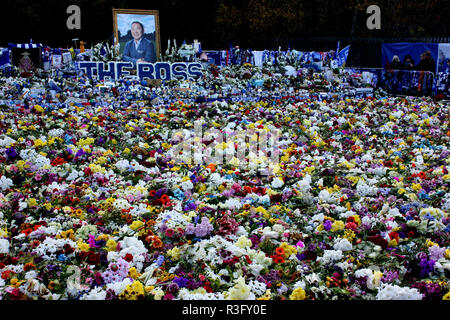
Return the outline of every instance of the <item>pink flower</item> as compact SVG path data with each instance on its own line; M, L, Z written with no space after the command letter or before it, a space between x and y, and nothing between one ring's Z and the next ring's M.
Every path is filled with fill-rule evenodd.
M35 176L35 180L38 181L39 181L43 178L42 177L40 174L36 174Z
M302 241L298 241L296 244L297 248L298 247L304 248L304 243Z
M170 228L165 231L165 235L170 238L174 235L174 230L171 228Z

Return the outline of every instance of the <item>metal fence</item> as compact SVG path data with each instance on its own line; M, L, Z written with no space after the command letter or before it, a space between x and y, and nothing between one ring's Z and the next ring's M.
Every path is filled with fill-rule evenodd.
M324 37L320 38L306 38L284 39L277 39L274 43L274 49L277 49L279 45L284 49L290 46L290 48L302 51L328 51L336 49L339 40L341 49L350 44L351 45L349 55L347 61L347 66L352 67L375 68L382 67L382 43L410 42L435 43L450 43L450 37L418 38L352 38L348 37L344 38L330 37Z

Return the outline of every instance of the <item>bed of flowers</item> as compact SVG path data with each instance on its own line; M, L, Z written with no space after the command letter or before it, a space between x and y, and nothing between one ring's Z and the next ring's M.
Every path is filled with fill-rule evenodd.
M123 82L106 95L93 85L88 91L83 83L57 97L77 95L84 102L34 103L16 108L3 104L0 110L0 299L91 299L106 300L165 299L278 299L356 299L402 299L435 300L450 299L450 241L449 145L450 137L448 104L425 98L400 97L318 100L273 99L271 95L299 78L275 77L265 74L264 85L256 89L257 101L185 102L174 99L164 102L174 91L170 86L137 96L130 95L133 84ZM217 128L226 135L228 131L252 128L280 130L280 160L270 176L259 175L253 168L242 169L236 162L191 165L175 162L173 150L178 141L171 135L174 130L192 129L194 121L203 118L206 128ZM202 81L212 83L211 88L228 85L245 89L253 76L234 76L232 68L222 71L212 70ZM23 101L24 88L31 86L31 80L2 79L2 100ZM173 94L196 97L190 90ZM242 75L252 68L247 66L237 70ZM205 148L211 142L203 139L200 144ZM222 149L235 147L224 142Z

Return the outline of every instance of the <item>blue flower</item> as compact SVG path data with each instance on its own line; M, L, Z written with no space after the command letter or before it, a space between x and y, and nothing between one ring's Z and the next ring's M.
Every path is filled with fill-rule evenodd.
M164 260L165 260L163 255L159 255L156 261L157 264L160 268L164 262Z
M177 189L173 191L174 195L174 197L178 200L183 200L185 198L184 193L183 191L178 188Z
M66 254L60 254L57 259L62 262L64 262L69 259L64 255Z
M11 159L15 158L17 155L17 153L15 149L13 148L15 147L11 147L11 148L6 149L5 154L6 152L7 157Z

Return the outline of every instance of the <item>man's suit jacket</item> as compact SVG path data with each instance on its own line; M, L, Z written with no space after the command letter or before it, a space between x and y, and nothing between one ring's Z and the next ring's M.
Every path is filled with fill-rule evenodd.
M126 43L125 48L123 54L123 61L131 61L134 65L138 59L143 58L147 62L156 62L156 54L153 47L152 42L144 38L143 37L137 49L137 51L134 43L134 39Z

